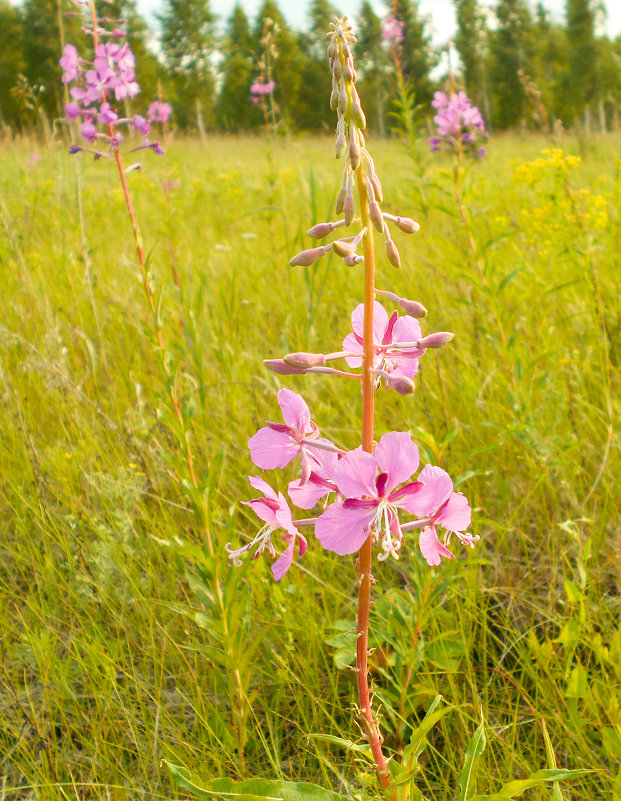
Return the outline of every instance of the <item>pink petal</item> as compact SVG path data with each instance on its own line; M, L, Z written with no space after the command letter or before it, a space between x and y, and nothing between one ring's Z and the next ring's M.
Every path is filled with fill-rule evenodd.
M347 498L352 498L367 495L373 497L377 497L375 482L375 478L377 471L377 461L372 455L364 451L360 447L352 451L348 452L338 460L334 468L334 479L341 493Z
M258 476L250 476L248 479L251 486L264 494L268 498L272 500L279 501L279 496L265 480Z
M262 427L248 442L252 460L257 466L263 469L272 469L284 467L290 463L300 451L300 445L288 434L274 430L268 427Z
M407 432L390 432L382 436L375 450L375 457L382 471L386 472L388 476L385 492L389 495L395 487L409 479L418 468L419 462L419 454L418 449Z
M411 380L417 375L419 368L419 361L417 357L403 356L400 355L396 358L394 354L389 354L387 358L397 362L395 369L389 371L391 377L405 376Z
M317 504L319 500L331 492L336 491L336 486L312 473L308 483L302 484L300 479L290 482L288 488L289 495L293 504L299 508L304 509L311 509Z
M307 434L311 432L311 417L309 409L306 403L300 395L288 389L280 389L277 394L278 402L282 412L285 423L292 428L303 434Z
M403 342L412 342L422 338L422 332L419 322L414 318L408 315L400 316L396 322L393 329L392 342L396 344Z
M290 542L285 550L273 564L271 568L274 578L274 579L278 581L282 579L288 570L292 563L295 545L295 538L291 538Z
M358 552L370 534L368 528L375 514L375 507L369 510L363 509L346 509L339 503L332 503L317 520L315 527L315 533L324 549L332 551L340 555L346 555Z
M254 500L242 502L246 505L250 506L259 518L271 526L280 526L277 516L277 512L264 503L262 499L254 499Z
M462 493L452 493L448 500L441 509L435 521L449 531L462 532L468 528L471 522L471 510L467 499Z
M441 556L452 559L454 556L439 540L436 533L435 527L431 526L423 529L420 533L419 538L419 545L422 555L430 566L436 566L441 564Z
M343 341L343 350L362 354L363 350L362 344L356 338L355 334L348 334ZM346 361L349 367L354 368L359 368L362 364L362 357L346 357Z
M451 495L453 486L452 481L446 472L439 467L428 465L423 468L417 479L425 485L420 490L405 500L400 506L415 515L426 516L434 514Z
M373 315L374 342L381 343L389 323L389 318L387 313L383 306L378 302L374 300ZM364 304L359 304L352 313L351 317L352 327L355 334L362 338L364 329Z

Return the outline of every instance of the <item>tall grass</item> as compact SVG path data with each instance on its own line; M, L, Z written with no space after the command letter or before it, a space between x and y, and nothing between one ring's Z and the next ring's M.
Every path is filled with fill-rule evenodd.
M3 142L4 168L0 176L0 265L3 288L0 323L0 424L2 455L0 574L0 798L158 798L177 793L157 767L162 756L214 775L270 774L361 788L355 754L338 753L312 733L360 736L349 710L356 684L347 666L353 654L355 570L314 546L283 582L274 585L266 565L258 562L228 576L228 610L215 617L204 591L207 570L193 516L171 470L169 436L157 417L156 368L120 192L109 189L105 164L70 160L62 149L25 141ZM537 183L512 178L515 164L537 157L544 141L507 137L494 142L489 158L473 167L465 200L486 267L482 277L469 267L466 236L447 188L448 160L433 160L426 179L427 217L415 207L419 176L399 142L374 142L373 152L395 208L420 220L422 231L402 244L402 272L382 264L377 285L420 300L430 309L429 330L455 330L456 339L439 357L427 353L415 398L377 396L378 426L410 430L432 463L450 465L475 508L473 530L483 538L475 553L430 573L411 544L399 563L382 567L384 595L374 606L376 697L390 749L401 750L411 727L439 692L451 707L431 736L423 793L437 799L452 799L465 746L483 711L490 735L479 789L547 765L595 770L562 790L566 799L621 798L621 686L619 458L620 226L621 179L614 155L621 141L613 136L583 145L583 160L558 187L552 173ZM193 399L193 443L199 470L209 471L210 513L220 548L255 531L243 505L251 465L244 443L273 411L276 376L256 368L261 359L295 350L320 351L348 332L347 318L360 295L361 272L336 270L328 257L309 269L287 268L289 255L308 246L309 209L317 220L330 218L334 177L329 139L283 139L275 162L259 139L176 141L165 157L130 177L156 280L162 288L166 345L177 358L184 393ZM326 434L346 448L356 444L357 389L309 378L288 380L310 403ZM610 223L599 229L572 207L584 187L605 198ZM227 667L236 664L241 676L233 685ZM279 190L265 193L267 171ZM32 165L28 157L39 148L44 159ZM553 211L528 215L549 202Z

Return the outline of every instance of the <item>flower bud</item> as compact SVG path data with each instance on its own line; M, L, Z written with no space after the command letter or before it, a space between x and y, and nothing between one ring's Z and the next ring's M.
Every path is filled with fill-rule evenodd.
M418 232L420 230L420 226L417 222L410 218L396 216L393 221L401 231L410 234Z
M342 158L347 150L347 143L345 135L340 132L336 139L335 148L335 154L337 159Z
M353 194L347 194L346 198L345 198L343 210L345 219L345 225L347 226L351 225L355 217L356 208L354 199Z
M342 72L344 80L348 82L353 82L354 77L354 73L351 61L347 61Z
M342 186L337 197L336 202L335 208L336 214L341 214L343 211L345 199L347 195L346 187Z
M338 104L338 97L339 95L337 86L332 89L330 100L330 111L336 111Z
M306 250L305 250L295 255L289 262L289 266L310 266L316 262L326 252L326 248L322 246Z
M286 364L283 359L265 359L263 362L266 367L276 373L282 375L301 375L306 373L306 369L297 368Z
M392 240L388 239L387 238L385 246L386 254L388 260L395 268L399 268L401 266L399 253L397 248Z
M408 315L417 319L423 319L427 314L427 309L419 302L402 298L398 299L399 304Z
M349 159L351 166L354 171L357 170L360 165L361 159L361 150L359 146L356 142L351 142L349 149Z
M340 90L338 96L338 111L340 115L344 115L348 107L349 102L349 98L348 94L346 90L344 81L342 80Z
M285 355L283 361L289 366L301 369L306 369L313 367L324 365L326 361L324 354L317 354L302 352L297 352Z
M332 59L336 57L337 53L337 49L332 39L329 43L327 50L327 54L329 59Z
M372 200L369 206L370 216L371 221L376 229L379 233L383 233L384 227L384 222L383 217L380 206L376 200Z
M338 239L340 240L335 240L332 244L332 248L335 253L342 258L344 258L354 253L355 251L355 246L348 242L342 239Z
M406 395L412 394L415 390L415 382L406 376L397 375L397 376L390 375L386 380L387 385L398 392L399 394Z
M339 58L336 58L331 66L334 77L337 82L340 80L342 73L342 66Z
M380 203L383 202L383 194L381 184L375 173L370 175L370 179L376 198Z
M365 130L366 126L366 119L359 101L357 94L355 95L352 106L352 115L353 119L356 124L361 130Z
M364 262L364 257L356 253L352 253L344 258L343 261L346 266L355 266L359 264Z
M331 222L325 222L323 223L319 223L317 224L307 231L307 236L308 236L314 239L322 239L331 233L335 225Z
M451 341L454 337L454 333L448 332L435 332L423 338L416 343L419 348L439 348Z

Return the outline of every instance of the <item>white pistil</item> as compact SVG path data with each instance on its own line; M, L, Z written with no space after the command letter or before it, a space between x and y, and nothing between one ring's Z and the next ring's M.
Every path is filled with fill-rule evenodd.
M261 555L267 547L268 551L273 558L277 555L271 540L271 534L278 529L268 524L266 524L255 536L253 540L248 544L237 549L233 549L231 543L225 544L225 551L229 554L229 558L236 567L242 566L241 556L252 549L255 545L259 546L250 558L254 559Z

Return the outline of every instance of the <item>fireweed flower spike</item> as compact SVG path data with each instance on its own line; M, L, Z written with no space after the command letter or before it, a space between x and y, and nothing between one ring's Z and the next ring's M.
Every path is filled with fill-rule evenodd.
M459 152L470 152L480 156L485 155L486 149L480 145L488 138L483 118L478 108L472 104L466 94L462 91L448 95L438 90L434 95L432 105L436 112L434 121L438 129L438 135L430 138L430 146L432 151L446 149Z
M264 498L248 502L266 525L247 545L236 550L229 544L226 549L235 565L246 551L277 553L270 537L279 528L288 547L273 567L275 578L281 578L291 563L298 537L302 555L307 545L297 529L311 525L324 550L341 555L357 554L358 600L356 651L356 677L360 720L373 757L379 781L391 801L397 799L374 712L368 674L368 648L373 552L381 563L390 556L398 559L407 540L416 543L428 565L439 565L442 558L454 558L449 548L451 536L470 547L478 538L466 532L470 522L470 507L465 496L454 492L451 478L439 467L425 466L416 479L412 478L419 467L419 452L409 433L396 431L384 434L375 448L374 396L381 382L403 395L413 394L420 360L427 348L438 348L452 340L452 333L440 332L423 335L418 321L428 314L424 304L375 287L375 236L384 236L387 263L400 267L401 259L389 226L404 234L416 233L420 225L409 217L385 213L382 186L364 140L365 119L356 88L356 74L350 46L356 40L347 18L335 18L330 25L328 55L332 77L331 108L336 112L335 155L345 161L336 206L337 220L316 223L307 235L318 241L335 234L333 241L301 251L288 264L309 267L329 251L341 258L346 266L362 265L365 299L351 314L353 332L345 337L340 351L321 353L300 351L264 361L266 367L281 376L326 375L359 379L362 392L362 444L348 453L321 437L304 399L290 390L280 389L277 395L284 423L268 423L248 441L254 464L267 470L288 466L300 453L302 466L298 477L288 483L290 501L304 511L325 504L318 516L293 521L285 500L260 478L250 479L253 486L264 492ZM400 305L406 314L388 313L375 295ZM330 367L329 362L345 360L352 373ZM394 26L387 36L393 41L402 31ZM469 112L467 123L477 128L477 116Z

